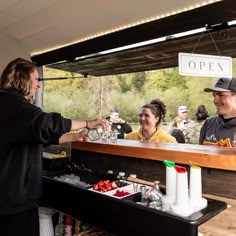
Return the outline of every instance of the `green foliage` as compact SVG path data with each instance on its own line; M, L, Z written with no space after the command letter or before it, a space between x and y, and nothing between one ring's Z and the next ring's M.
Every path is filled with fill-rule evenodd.
M111 98L112 104L111 108L116 107L120 112L121 117L129 122L137 122L140 109L143 104L145 104L144 99L137 93L132 92L134 91L130 91L126 93L121 94L116 91L113 91L111 95Z
M169 68L171 69L167 69L163 70L163 78L164 78L166 82L165 87L163 87L163 90L170 89L168 88L175 87L179 87L183 89L187 89L186 88L187 77L186 77L179 75L179 73L178 68Z
M125 74L123 75L116 75L114 76L114 80L118 81L117 82L116 87L118 92L119 90L121 93L125 93L131 90L132 90L132 83L133 75L131 74Z
M145 72L141 72L139 73L133 73L133 86L135 91L138 92L142 92L143 86L145 83L146 78L145 76Z
M203 92L203 89L212 85L216 80L216 78L180 76L178 72L178 68L170 68L168 69L119 75L112 76L80 78L61 80L44 81L44 110L48 112L57 112L62 113L65 117L81 119L92 119L98 117L107 117L111 108L115 107L120 110L121 117L131 123L138 121L138 116L141 106L157 98L163 101L167 107L166 121L171 121L177 114L177 108L181 105L188 105L190 118L195 119L195 112L197 107L202 104L206 106L210 115L215 114L215 107L213 103L213 99L212 94ZM44 77L67 77L80 76L77 74L51 69L44 67ZM233 59L233 74L236 74L236 63Z
M166 79L165 81L163 70L157 70L159 71L155 71L147 72L146 75L146 81L144 85L144 92L147 93L148 93L153 90L164 90L166 86Z
M212 100L213 100L212 94L203 92L205 87L211 87L214 82L216 79L204 77L188 77L187 88L188 88L187 91L190 96L189 97L188 101L191 101L188 103L189 113L190 116L193 120L195 117L196 108L200 105L205 105L207 108L210 114L214 114L215 112L215 108Z

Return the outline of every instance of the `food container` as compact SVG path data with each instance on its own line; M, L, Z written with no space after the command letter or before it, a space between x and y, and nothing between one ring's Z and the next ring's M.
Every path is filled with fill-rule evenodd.
M57 171L64 170L66 166L70 160L71 154L71 143L63 143L65 144L55 145L51 145L43 149L43 170L49 172L53 172Z

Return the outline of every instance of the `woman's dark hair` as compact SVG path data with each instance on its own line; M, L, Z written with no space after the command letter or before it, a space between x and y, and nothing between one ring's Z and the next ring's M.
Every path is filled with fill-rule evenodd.
M202 122L200 121L204 121L209 117L208 112L205 106L203 105L199 105L195 114L197 121Z
M157 128L161 122L161 121L165 121L166 107L166 106L162 101L158 99L155 99L153 100L148 104L144 104L146 105L142 106L142 108L149 108L154 116L160 118L157 123L156 126Z
M37 66L33 63L29 61L22 58L17 58L9 63L3 71L0 80L0 89L10 89L12 88L16 90L21 94L24 96L28 96L30 94L31 90L31 85L30 74L37 70Z

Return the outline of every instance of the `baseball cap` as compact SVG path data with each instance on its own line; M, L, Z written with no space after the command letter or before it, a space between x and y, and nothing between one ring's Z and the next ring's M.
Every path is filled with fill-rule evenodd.
M182 107L181 105L178 109L178 112L188 112L188 110L187 106L182 105Z
M223 91L221 92L226 91L231 91L236 93L236 79L234 78L219 78L214 86L210 88L205 88L204 91L206 92Z

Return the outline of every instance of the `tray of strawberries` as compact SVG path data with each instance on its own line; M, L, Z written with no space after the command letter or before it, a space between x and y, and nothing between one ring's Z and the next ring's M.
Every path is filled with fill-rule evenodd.
M127 181L120 180L118 181L104 180L100 180L100 181L94 184L92 188L89 188L89 190L98 192L99 193L112 197L121 199L122 198L132 195L138 192L139 192L139 184L134 183Z

